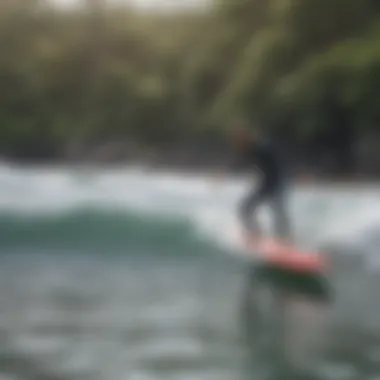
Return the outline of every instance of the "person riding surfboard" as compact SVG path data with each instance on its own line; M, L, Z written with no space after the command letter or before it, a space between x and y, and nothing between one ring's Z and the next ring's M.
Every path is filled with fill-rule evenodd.
M301 273L321 273L325 271L327 264L325 258L318 252L311 252L297 246L287 211L289 186L291 182L291 174L282 150L276 143L265 136L257 127L253 127L244 120L240 120L230 126L227 131L228 141L236 151L236 156L229 166L234 171L257 169L260 173L258 185L254 184L240 202L238 211L242 232L242 244L244 248L262 263L287 271ZM272 210L274 230L271 237L263 236L257 217L258 207L264 204L268 204ZM220 176L215 177L219 182ZM310 176L306 179L310 182Z
M288 277L292 278L290 282L286 281L288 285L297 278L302 280L305 284L304 276L311 285L303 288L310 293L310 288L314 288L315 276L317 276L317 283L326 271L327 264L323 256L316 252L312 252L297 247L293 234L287 210L287 194L291 180L288 166L282 152L279 147L256 128L251 128L248 123L240 121L232 126L228 131L230 141L237 152L236 158L231 165L235 170L257 168L261 175L257 186L252 186L240 203L238 211L243 230L243 243L248 250L258 254L259 262L254 262L252 268L255 277L258 271L265 273L265 277L280 278ZM258 207L266 203L271 207L274 221L273 237L264 237L258 224L257 215ZM325 286L321 287L317 284L317 293L325 293ZM272 273L281 273L279 277Z

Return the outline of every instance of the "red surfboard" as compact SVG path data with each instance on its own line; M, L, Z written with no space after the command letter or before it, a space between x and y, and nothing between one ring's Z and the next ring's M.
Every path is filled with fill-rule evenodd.
M301 250L292 245L271 239L265 238L250 238L246 240L246 245L248 249L253 250L259 254L259 258L263 261L283 269L295 272L310 273L323 273L326 269L327 266L325 261L319 253Z

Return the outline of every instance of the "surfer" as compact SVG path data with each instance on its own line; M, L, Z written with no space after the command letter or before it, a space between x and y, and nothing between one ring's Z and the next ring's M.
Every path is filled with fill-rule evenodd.
M260 229L258 225L256 216L258 207L265 203L270 205L274 219L274 232L277 237L283 240L289 240L291 236L290 224L286 210L286 192L288 179L286 175L284 160L274 142L268 139L256 128L251 128L243 121L229 129L229 138L237 152L237 158L233 163L233 169L237 170L244 169L258 169L260 175L258 186L252 186L249 190L247 194L243 199L239 208L239 216L245 230L248 234L256 236L260 234Z

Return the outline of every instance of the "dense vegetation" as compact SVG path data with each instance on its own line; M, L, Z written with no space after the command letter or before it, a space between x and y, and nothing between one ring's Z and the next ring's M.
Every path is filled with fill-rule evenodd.
M380 117L380 8L376 0L214 0L214 7L203 10L169 13L145 13L129 8L109 8L100 0L87 1L87 7L62 11L37 0L2 0L0 6L0 44L2 53L0 57L0 151L17 156L59 156L74 144L113 140L130 140L153 144L183 141L194 136L218 136L224 125L234 117L244 115L268 128L299 141L317 141L317 137L324 134L349 138L353 130L376 128Z

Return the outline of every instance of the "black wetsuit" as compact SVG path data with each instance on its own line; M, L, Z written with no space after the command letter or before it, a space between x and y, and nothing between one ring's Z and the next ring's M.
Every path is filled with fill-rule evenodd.
M240 155L233 165L237 169L256 168L260 173L260 181L258 187L254 186L243 200L239 210L242 221L244 225L248 230L256 233L260 232L254 214L258 206L264 202L269 202L272 207L274 215L275 234L281 237L290 238L290 232L289 223L285 207L285 192L288 179L286 173L284 158L273 142L265 140L259 140L254 143Z

